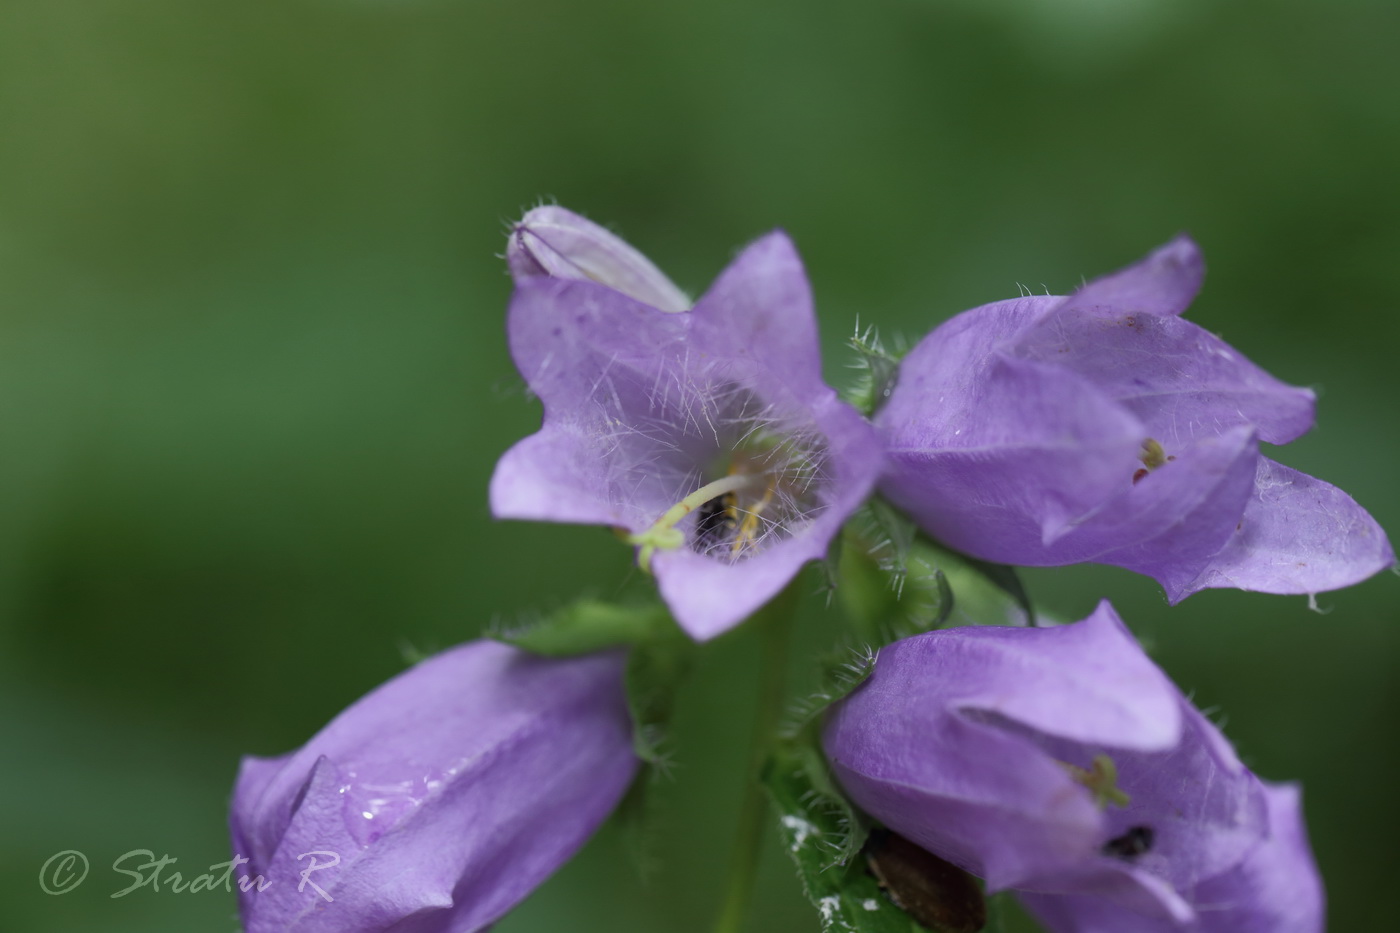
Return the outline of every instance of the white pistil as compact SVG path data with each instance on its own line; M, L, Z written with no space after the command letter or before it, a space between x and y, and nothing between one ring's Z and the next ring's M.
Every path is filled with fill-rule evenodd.
M708 483L688 495L679 502L672 506L645 531L627 536L628 542L639 547L638 564L644 571L651 573L650 563L655 550L675 550L685 543L684 533L675 526L689 513L709 501L750 488L763 481L761 476L734 473Z

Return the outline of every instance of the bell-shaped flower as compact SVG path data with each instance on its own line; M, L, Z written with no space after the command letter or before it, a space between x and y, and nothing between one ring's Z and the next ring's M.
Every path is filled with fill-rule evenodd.
M1353 584L1396 562L1387 537L1370 515L1337 488L1260 455L1258 443L1286 444L1313 425L1314 394L1272 378L1214 335L1180 317L1200 287L1204 266L1195 244L1182 236L1129 268L1090 283L1070 297L1025 297L997 302L960 314L928 334L903 360L898 384L877 419L889 460L880 488L932 535L976 557L1015 565L1058 565L1089 561L1125 567L1158 579L1172 603L1204 588L1228 587L1277 593L1315 593Z
M1252 876L1275 871L1270 861L1246 862L1269 835L1270 817L1265 786L1241 764L1228 743L1147 658L1107 602L1078 624L1047 628L969 627L940 630L900 641L881 649L870 679L832 709L822 740L834 777L855 804L903 837L985 879L989 890L1088 898L1135 920L1114 929L1147 929L1150 921L1172 931L1191 930L1215 905L1213 892L1317 881L1289 843L1285 878Z
M528 214L512 235L511 266L517 280L507 323L515 365L544 405L544 426L503 455L491 480L490 503L496 517L609 525L624 532L680 625L696 639L707 639L737 624L778 592L807 561L821 558L841 524L869 493L880 470L880 448L873 428L823 382L811 292L797 252L784 233L773 233L746 247L689 311L660 301L672 289L650 263L608 233L557 208L550 208L541 234L534 231L543 209Z
M1325 896L1303 825L1298 786L1265 784L1271 832L1235 868L1200 883L1187 899L1197 906L1195 922L1184 927L1170 922L1154 922L1103 899L1084 895L1021 894L1019 899L1052 933L1180 933L1183 929L1192 933L1322 933L1325 927Z
M343 711L299 750L276 759L244 758L229 816L235 855L248 861L239 905L246 933L468 933L489 927L576 852L618 803L637 771L623 681L624 656L617 652L547 660L495 642L476 641L442 652L388 681Z

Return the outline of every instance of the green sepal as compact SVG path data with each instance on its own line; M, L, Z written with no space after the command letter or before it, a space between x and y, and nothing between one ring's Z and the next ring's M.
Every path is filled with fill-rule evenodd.
M636 606L614 604L590 599L581 599L539 619L507 628L498 627L487 633L489 637L542 656L565 657L591 653L612 647L641 645L653 639L657 630L664 627L670 618L663 607L655 604Z
M884 501L875 499L862 508L843 529L835 590L851 622L856 639L875 646L944 626L981 624L1034 625L1034 613L1026 592L1013 568L967 557L927 539L908 519Z
M669 764L665 746L677 688L687 678L698 647L675 623L667 613L663 618L653 625L646 639L634 645L628 657L625 679L627 696L634 727L634 748L638 756L648 765L665 773Z
M843 393L843 399L867 417L872 417L889 397L898 379L900 361L907 352L907 348L896 346L894 350L887 349L873 326L860 330L858 325L856 332L848 341L848 345L855 353L855 359L851 366L857 373L852 385Z
M787 743L774 754L762 776L779 817L779 828L783 846L795 863L805 896L817 911L825 933L920 933L927 930L887 898L859 855L867 830L862 821L832 786L819 753L809 744Z

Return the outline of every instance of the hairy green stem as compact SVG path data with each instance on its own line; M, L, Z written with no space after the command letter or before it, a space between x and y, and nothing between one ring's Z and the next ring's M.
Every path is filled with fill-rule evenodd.
M724 903L714 933L740 933L754 887L756 872L764 840L768 837L766 792L761 781L761 773L776 736L783 709L788 651L797 601L799 581L795 580L754 617L752 623L759 628L762 644L759 699L751 749L751 762L734 845L729 862L729 875Z

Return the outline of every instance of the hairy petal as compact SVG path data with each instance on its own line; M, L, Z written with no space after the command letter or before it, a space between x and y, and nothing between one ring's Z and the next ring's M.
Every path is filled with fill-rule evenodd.
M1198 247L1188 236L1181 235L1151 253L1143 259L1115 273L1096 279L1065 300L1064 309L1081 309L1094 314L1117 316L1126 312L1163 316L1181 315L1199 292L1204 276L1204 262Z
M1173 604L1202 589L1226 587L1282 594L1312 594L1351 585L1395 564L1395 555L1386 535L1372 517L1348 495L1334 486L1260 456L1253 495L1249 498L1237 531L1194 579L1166 589Z

